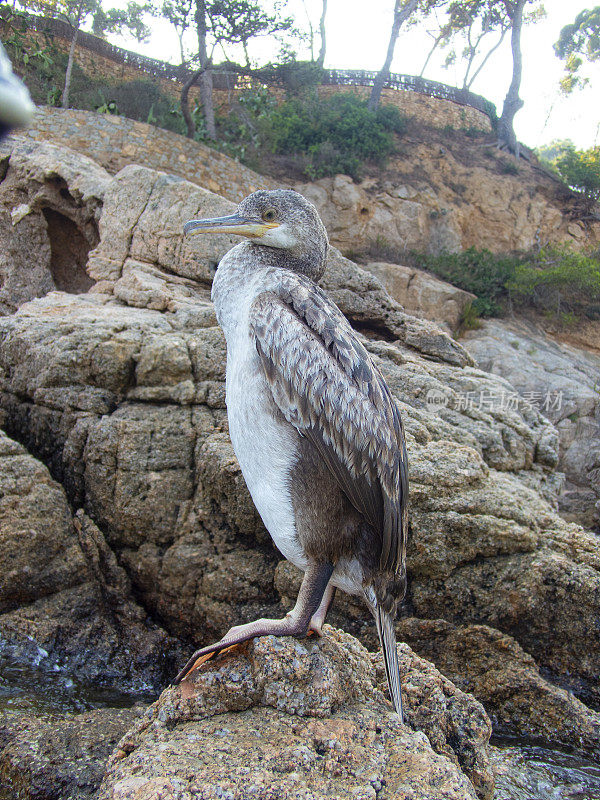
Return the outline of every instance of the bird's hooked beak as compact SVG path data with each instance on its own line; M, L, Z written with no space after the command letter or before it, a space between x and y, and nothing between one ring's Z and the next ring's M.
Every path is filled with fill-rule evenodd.
M276 222L269 222L253 220L243 217L236 213L218 218L195 220L188 221L184 226L183 230L185 235L192 233L215 233L232 234L244 236L252 238L259 238L265 235L268 231L278 227L280 223Z

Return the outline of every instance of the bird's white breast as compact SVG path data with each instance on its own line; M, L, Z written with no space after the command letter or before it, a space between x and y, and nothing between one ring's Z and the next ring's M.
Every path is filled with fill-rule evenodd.
M307 562L296 532L294 513L289 486L290 471L297 458L298 434L292 426L282 419L275 406L249 327L249 311L254 298L266 288L261 281L261 270L242 276L237 269L227 269L226 258L219 268L213 287L213 297L220 325L223 329L227 344L226 397L230 437L247 485L258 512L277 547L285 557L301 569L306 569Z

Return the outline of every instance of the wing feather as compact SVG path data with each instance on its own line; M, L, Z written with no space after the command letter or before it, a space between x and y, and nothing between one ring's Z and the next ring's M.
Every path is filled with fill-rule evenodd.
M302 276L279 270L270 290L262 293L254 300L250 312L250 328L276 404L285 418L312 442L349 500L381 536L380 569L396 573L404 571L407 529L407 460L401 419L396 405L384 380L344 316L319 288Z

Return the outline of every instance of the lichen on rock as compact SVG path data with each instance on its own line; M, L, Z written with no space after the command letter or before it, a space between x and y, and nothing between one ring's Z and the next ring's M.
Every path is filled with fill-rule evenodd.
M300 640L267 636L223 654L201 666L178 687L169 688L123 738L110 759L98 800L112 800L148 796L200 798L292 797L391 798L401 796L417 800L492 798L494 777L489 765L488 744L491 727L482 707L447 681L431 666L403 647L401 663L408 726L403 726L377 687L381 665L352 637L326 625L324 638Z

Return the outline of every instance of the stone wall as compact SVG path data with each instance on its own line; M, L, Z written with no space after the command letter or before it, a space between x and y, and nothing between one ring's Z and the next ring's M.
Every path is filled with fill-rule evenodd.
M28 130L23 134L36 141L48 141L66 146L93 159L113 174L129 164L133 163L159 170L184 178L235 201L239 201L248 194L261 188L274 188L277 184L268 178L261 176L218 151L168 131L123 117L71 109L66 110L52 107L39 107Z
M396 106L404 114L411 117L415 117L424 124L439 128L447 126L458 129L465 129L474 128L488 132L492 130L489 117L477 109L467 106L462 106L450 101L421 94L413 91L384 88L382 92L382 104ZM321 97L330 95L336 92L350 90L368 98L372 87L364 86L321 86L318 93Z
M383 104L395 105L407 116L416 117L425 124L441 128L447 125L460 129L474 128L491 132L491 124L487 115L474 108L407 90L384 88L382 95ZM175 101L179 101L182 85L179 81L165 76L153 75L131 64L120 62L88 49L84 46L77 45L75 55L75 61L87 75L95 79L102 78L111 83L129 82L139 80L150 81L156 84L162 92ZM239 89L233 87L229 90L213 89L213 97L216 109L223 114L227 112L239 93ZM372 89L368 86L327 85L319 87L319 95L324 98L334 93L352 91L367 97ZM68 52L70 42L56 35L53 40L53 45L63 52ZM30 35L43 46L45 40L43 34L32 31ZM190 99L193 104L199 97L198 87L193 87L190 91ZM283 99L285 92L280 89L272 88L272 93L279 99Z

